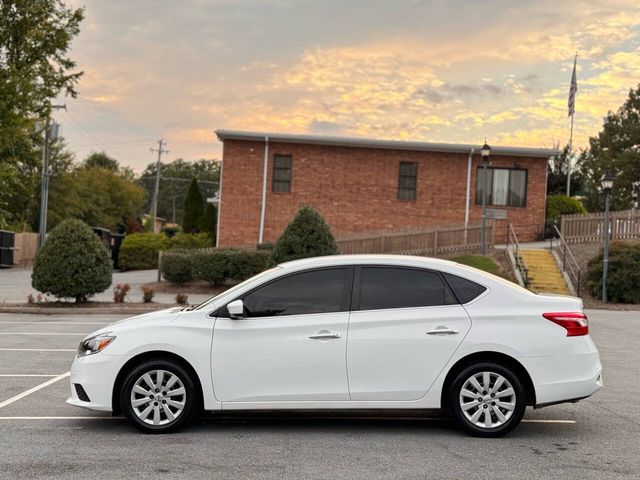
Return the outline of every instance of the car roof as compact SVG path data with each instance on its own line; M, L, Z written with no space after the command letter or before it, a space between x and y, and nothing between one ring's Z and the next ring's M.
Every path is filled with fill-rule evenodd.
M460 265L455 262L436 258L406 255L374 254L354 254L352 255L335 255L306 258L282 263L279 266L285 269L297 270L307 268L315 268L325 266L347 265L358 264L401 265L403 266L410 265L419 266L423 268Z

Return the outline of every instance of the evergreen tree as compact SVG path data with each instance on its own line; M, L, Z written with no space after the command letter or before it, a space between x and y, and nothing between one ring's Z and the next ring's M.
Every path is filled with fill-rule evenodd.
M215 246L216 233L217 221L217 209L214 204L208 203L201 218L199 223L200 231L208 234L212 239Z
M204 211L204 200L199 188L198 183L196 178L193 178L188 190L183 209L183 231L187 233L197 233L199 230L199 223Z
M303 206L296 215L292 222L286 228L276 243L271 256L271 263L276 264L296 259L328 255L334 255L339 253L335 240L328 225L319 213L309 206Z

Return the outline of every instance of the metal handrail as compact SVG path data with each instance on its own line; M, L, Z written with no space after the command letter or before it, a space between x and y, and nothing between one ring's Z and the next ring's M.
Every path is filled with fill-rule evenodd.
M524 287L528 288L529 283L528 274L528 269L523 259L520 254L520 248L516 233L515 232L511 223L508 224L507 246L507 250L509 250L510 243L514 243L515 247L514 257L515 261L515 267L518 271L523 279Z
M574 283L575 290L578 297L580 296L581 270L577 261L571 251L565 239L555 224L554 223L553 227L558 238L561 250L562 270L567 273ZM553 249L553 240L552 238L551 245Z

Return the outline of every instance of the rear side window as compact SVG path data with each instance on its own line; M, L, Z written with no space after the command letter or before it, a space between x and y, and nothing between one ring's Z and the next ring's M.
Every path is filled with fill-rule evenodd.
M346 287L349 280L350 268L333 268L304 272L288 276L274 281L246 295L243 299L245 313L248 318L337 312L342 310Z
M474 282L458 276L447 273L443 273L446 280L458 300L462 304L467 303L476 298L486 290L487 288Z
M386 267L362 267L360 275L360 295L359 310L388 309L448 305L457 303L449 290L438 273L424 270Z

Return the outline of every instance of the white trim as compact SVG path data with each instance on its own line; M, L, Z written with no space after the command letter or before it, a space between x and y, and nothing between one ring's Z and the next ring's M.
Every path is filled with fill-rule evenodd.
M23 392L0 403L0 409L17 401L31 394L63 379L70 376L70 372L66 372L51 379L30 389Z
M216 249L219 245L220 231L220 224L222 201L222 191L223 181L224 159L224 146L223 144L222 153L222 159L220 162L220 170L218 188L218 204L217 213L216 236Z
M266 201L267 183L268 171L269 149L269 137L265 135L264 140L265 145L264 149L263 172L263 181L262 188L261 207L260 218L259 231L258 244L263 244L266 209Z
M408 141L384 140L366 138L289 134L241 131L220 129L215 132L220 141L231 140L262 141L269 137L271 142L342 146L362 148L372 148L421 151L467 154L472 147L480 151L481 145L439 143ZM557 149L532 148L501 146L492 147L491 152L492 156L498 155L530 157L534 157L547 160L558 153Z

